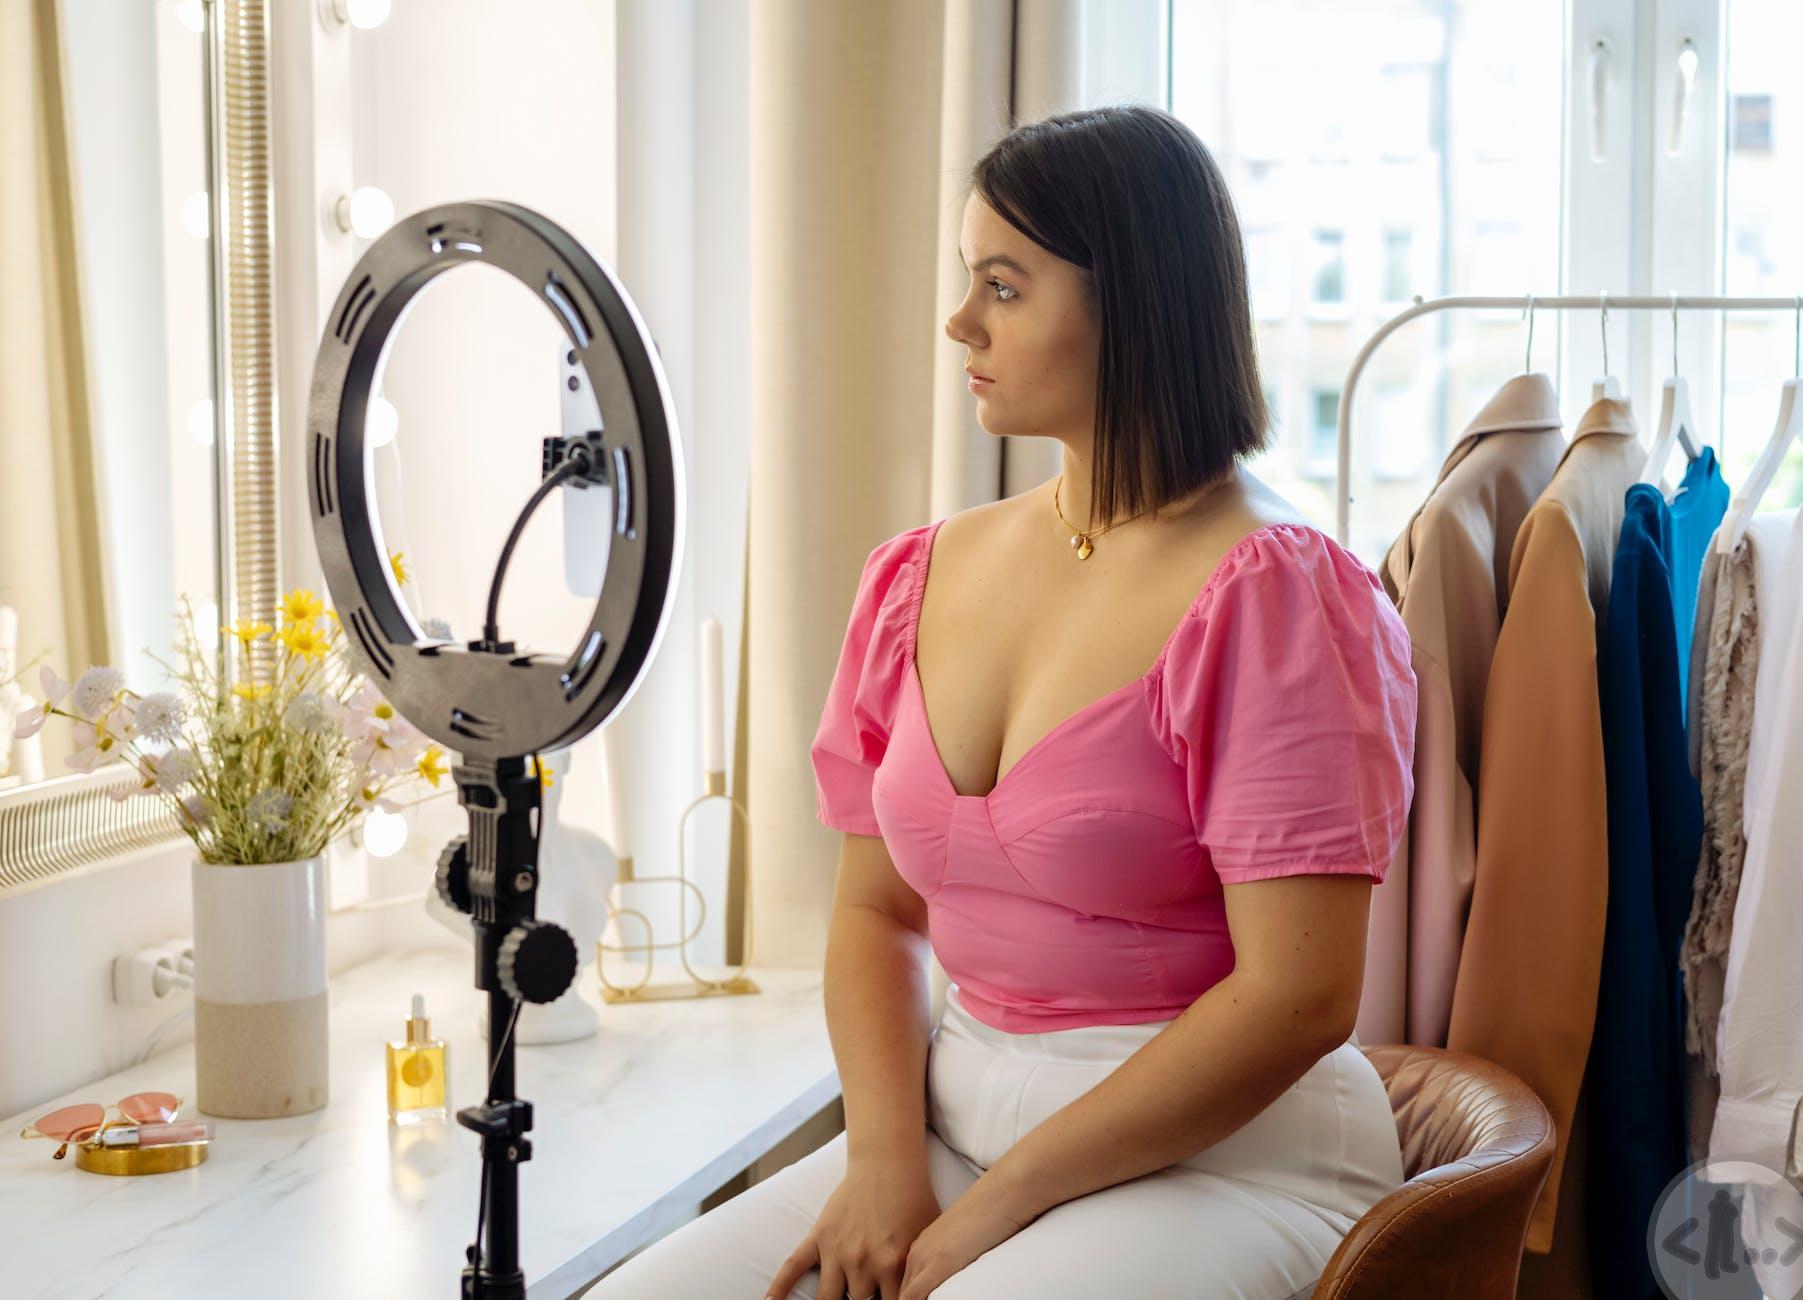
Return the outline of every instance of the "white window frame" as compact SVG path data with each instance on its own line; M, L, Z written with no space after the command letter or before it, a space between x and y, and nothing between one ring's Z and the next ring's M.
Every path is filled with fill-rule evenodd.
M1522 294L1720 294L1724 267L1725 59L1726 0L1567 0L1559 272L1555 283L1520 285ZM1608 316L1609 365L1648 422L1656 417L1658 390L1672 366L1671 317L1654 312L1624 311ZM1602 374L1601 314L1565 311L1537 321L1533 366L1553 374L1573 418L1587 401L1590 381ZM1689 381L1694 407L1711 428L1718 427L1724 336L1721 313L1681 312L1677 347L1680 371ZM1677 90L1680 41L1692 40L1699 59L1679 151L1666 150ZM1608 58L1600 73L1601 126L1592 148L1591 46L1606 41ZM1314 314L1328 311L1312 301L1312 262L1304 306ZM1162 103L1169 108L1171 71L1167 48ZM1167 0L1163 28L1169 31L1171 5L1192 0Z
M1650 295L1720 293L1723 261L1725 63L1723 41L1726 0L1569 0L1563 267L1563 292ZM1636 310L1609 316L1609 364L1646 420L1656 418L1655 396L1673 364L1671 316ZM1723 337L1722 314L1685 311L1679 316L1678 359L1700 417L1713 429L1719 412ZM1601 340L1596 317L1564 312L1560 358L1567 389L1587 397L1589 379L1601 375ZM1680 42L1689 38L1699 58L1679 151L1667 151L1678 83ZM1589 49L1598 38L1609 42L1609 68L1603 83L1602 158L1592 157Z

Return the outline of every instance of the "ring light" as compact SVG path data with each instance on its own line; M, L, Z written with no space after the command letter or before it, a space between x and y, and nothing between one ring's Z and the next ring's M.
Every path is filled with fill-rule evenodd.
M451 771L471 827L440 854L435 887L446 903L471 916L477 943L476 983L489 997L489 1082L485 1102L458 1110L457 1121L482 1137L483 1176L477 1231L461 1276L463 1297L525 1297L518 1255L518 1165L531 1157L532 1105L514 1095L512 1027L521 1002L552 1003L569 988L578 966L574 941L560 926L536 919L539 775L526 756L569 745L602 723L629 698L661 643L681 565L685 485L674 406L654 342L624 287L575 238L538 213L503 201L476 201L431 207L395 223L364 253L336 299L317 352L309 403L309 500L323 573L355 664L404 718L463 759ZM412 617L393 580L375 509L367 409L388 341L417 295L436 277L467 262L483 262L511 275L544 302L569 341L564 366L573 389L588 377L602 428L542 439L540 481L501 551L481 637L464 642L427 636ZM506 565L533 509L560 483L578 495L610 489L612 510L600 532L566 531L584 551L589 536L605 537L605 568L592 617L577 647L566 657L532 653L499 636L498 605ZM603 556L571 555L575 572L589 559L599 566Z
M334 304L317 354L309 407L309 498L323 574L356 662L402 715L436 741L470 759L487 761L566 746L605 721L629 696L659 646L681 564L684 488L674 406L657 353L638 311L616 279L567 232L535 212L510 203L480 200L429 208L393 224L362 256ZM387 342L416 295L437 276L467 262L482 262L510 274L543 302L559 323L594 389L602 417L601 460L589 481L615 490L602 591L582 640L566 658L514 651L513 642L451 642L430 638L413 618L395 585L374 508L373 480L365 429L368 403Z

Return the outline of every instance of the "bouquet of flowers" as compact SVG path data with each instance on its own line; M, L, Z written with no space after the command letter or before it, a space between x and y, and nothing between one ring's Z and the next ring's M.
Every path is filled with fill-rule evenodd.
M84 772L116 759L131 764L142 780L109 793L116 799L147 797L167 800L205 863L244 865L293 861L315 856L370 810L396 811L403 805L390 796L397 786L424 780L436 788L446 773L444 754L352 669L337 616L310 591L296 588L281 601L279 626L242 620L227 630L245 666L238 682L226 690L224 664L195 634L193 609L184 595L178 625L179 669L155 657L182 689L138 695L113 666L90 666L70 685L45 664L40 673L44 701L16 715L14 737L34 735L52 715L71 718L78 749L64 761ZM265 636L280 647L274 681L258 681L252 673L252 646Z

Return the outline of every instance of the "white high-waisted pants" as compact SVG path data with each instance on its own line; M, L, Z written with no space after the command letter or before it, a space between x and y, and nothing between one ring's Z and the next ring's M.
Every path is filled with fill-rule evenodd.
M1382 1080L1352 1039L1326 1055L1256 1117L1216 1144L1175 1165L1058 1204L934 1289L934 1300L1088 1300L1119 1295L1146 1300L1282 1300L1308 1294L1337 1245L1361 1215L1403 1181L1399 1140ZM1024 1134L1091 1088L1171 1021L1017 1034L994 1029L965 1012L953 984L929 1049L926 1141L930 1178L941 1207L949 1206ZM845 1136L842 1132L824 1146L669 1234L623 1263L585 1293L588 1300L761 1300L782 1262L804 1240L845 1173ZM838 1300L815 1295L820 1273L811 1269L789 1293L797 1300Z

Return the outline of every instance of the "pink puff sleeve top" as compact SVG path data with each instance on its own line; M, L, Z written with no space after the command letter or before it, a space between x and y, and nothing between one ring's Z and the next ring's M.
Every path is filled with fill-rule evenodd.
M906 531L876 546L864 564L839 659L811 749L819 820L829 828L882 837L898 872L926 901L932 947L969 1012L997 1029L1022 1033L1173 1018L1234 967L1222 886L1292 874L1349 872L1381 881L1404 830L1411 795L1416 699L1408 633L1372 570L1318 529L1295 523L1265 524L1225 554L1146 674L1068 716L1022 755L987 796L959 795L940 761L914 665L915 633L936 522Z

